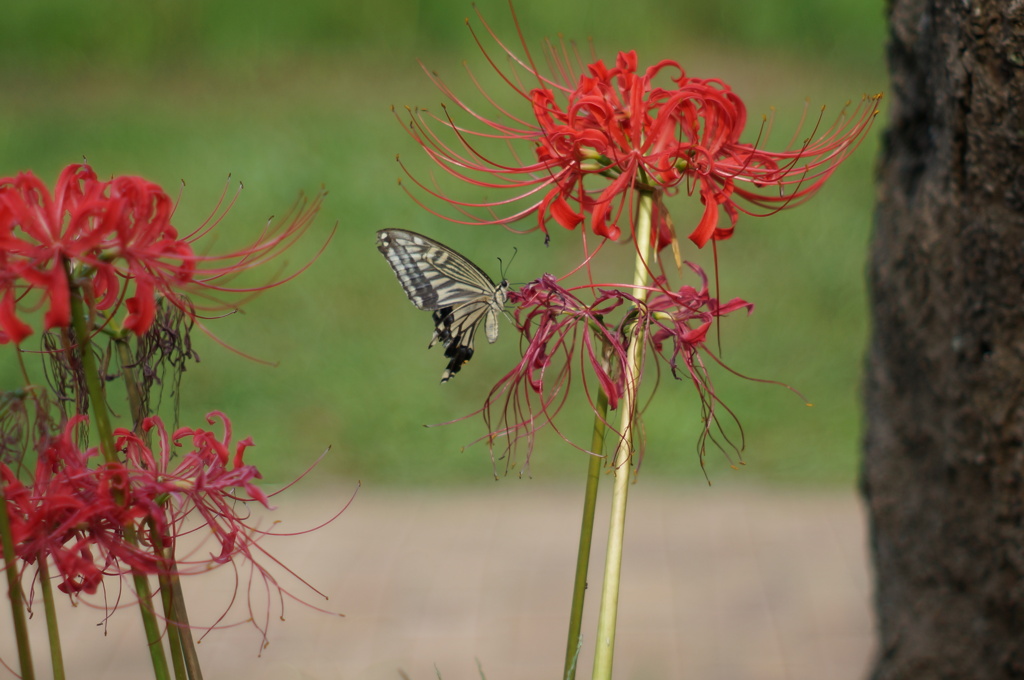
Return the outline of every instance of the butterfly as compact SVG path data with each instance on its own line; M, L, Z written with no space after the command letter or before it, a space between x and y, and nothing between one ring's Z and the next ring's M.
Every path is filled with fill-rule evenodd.
M474 335L483 321L489 343L495 342L499 332L498 318L503 310L509 291L508 280L496 285L482 269L454 250L432 239L414 232L398 229L386 229L377 232L377 248L384 255L412 303L419 309L433 312L435 329L428 349L440 341L445 348L445 356L450 359L440 381L447 382L474 354Z

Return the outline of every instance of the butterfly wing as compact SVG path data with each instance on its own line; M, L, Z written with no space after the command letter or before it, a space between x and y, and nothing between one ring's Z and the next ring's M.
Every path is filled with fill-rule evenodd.
M503 309L508 292L507 280L496 285L483 270L454 250L430 238L406 230L386 229L377 233L377 247L388 261L409 298L417 308L433 312L435 328L429 347L441 341L450 360L440 382L445 382L473 357L475 331L486 317L486 332L489 342L494 342L498 335L498 316Z

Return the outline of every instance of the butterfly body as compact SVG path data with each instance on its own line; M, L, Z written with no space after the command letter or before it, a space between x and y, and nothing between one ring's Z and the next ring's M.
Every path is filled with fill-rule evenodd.
M504 307L510 289L507 280L496 285L482 269L454 250L423 235L401 229L386 229L377 232L377 247L387 260L412 303L419 309L432 312L435 329L428 348L441 342L450 361L442 376L441 382L445 382L473 357L474 350L474 334L483 322L488 342L495 343L499 332L498 318Z

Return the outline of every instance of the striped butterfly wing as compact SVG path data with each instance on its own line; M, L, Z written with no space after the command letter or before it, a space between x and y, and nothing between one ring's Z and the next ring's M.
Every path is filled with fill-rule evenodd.
M498 338L498 319L507 298L509 286L507 280L496 285L486 273L459 253L438 242L414 232L396 229L388 229L377 232L377 247L391 266L408 296L418 309L432 311L435 329L428 348L440 341L445 348L445 356L450 359L440 382L445 382L473 357L474 350L474 335L483 321L489 343Z

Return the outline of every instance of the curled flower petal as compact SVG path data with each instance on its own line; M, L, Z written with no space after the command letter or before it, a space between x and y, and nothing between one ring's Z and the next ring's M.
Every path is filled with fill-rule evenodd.
M70 325L70 283L88 285L95 308L113 316L123 301L127 313L122 327L141 336L154 324L157 297L165 298L193 319L199 309L223 309L237 306L217 301L220 294L243 294L248 296L288 280L293 274L256 287L235 288L228 285L232 278L276 258L305 232L319 209L324 194L298 204L281 218L270 223L249 246L220 255L201 254L194 246L198 239L208 234L225 215L217 214L190 234L181 237L171 222L175 204L159 186L139 177L119 176L105 182L87 164L73 164L62 170L52 194L31 172L0 179L0 293L4 305L0 317L0 342L20 341L29 327L18 317L18 305L35 290L48 300L43 322L45 329ZM197 297L214 301L202 307L189 300Z
M686 263L699 280L699 286L685 285L670 290L660 276L649 289L646 301L630 291L631 287L617 284L590 284L574 288L565 287L549 273L509 294L509 302L515 306L512 315L522 338L522 359L494 385L480 411L490 432L485 438L491 446L503 439L508 458L520 441L526 444L528 464L536 431L548 425L557 429L555 418L567 400L573 384L579 381L596 415L603 418L603 410L597 407L597 394L603 395L611 411L621 408L629 338L644 337L644 356L666 364L675 378L688 380L694 385L703 405L704 426L698 438L700 452L718 424L717 409L722 406L701 355L707 354L718 360L706 347L708 332L720 318L737 311L753 312L753 304L739 298L722 303L710 295L707 276L697 264ZM614 433L616 426L606 423Z
M536 214L537 227L546 232L550 221L571 230L583 221L594 234L614 240L632 232L633 211L624 209L634 188L643 187L669 195L696 190L706 210L688 238L697 246L731 237L741 212L762 216L803 202L819 189L864 138L878 110L880 96L866 97L851 111L843 110L834 124L820 132L818 128L799 145L779 151L768 151L762 138L755 144L740 142L746 131L747 111L742 99L720 80L691 77L676 61L662 60L642 70L636 51L619 52L611 67L599 59L578 69L582 57L564 44L546 44L546 58L554 75L539 72L520 32L523 58L506 47L483 22L511 66L507 71L484 49L486 61L526 104L531 115L520 115L499 107L492 118L456 94L435 74L427 73L449 99L468 116L469 124L456 121L452 114L436 118L423 109L412 110L407 130L433 161L454 180L510 194L490 201L466 202L437 187L427 191L457 210L449 219L466 224L504 224ZM489 151L494 140L504 141L509 151L505 157ZM673 241L662 231L656 242L661 248ZM720 210L729 218L729 226L719 227ZM494 99L481 90L485 102L493 105Z

